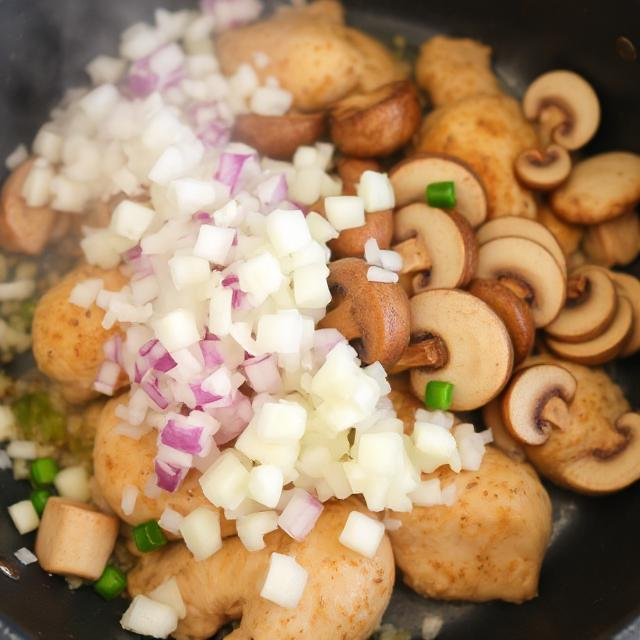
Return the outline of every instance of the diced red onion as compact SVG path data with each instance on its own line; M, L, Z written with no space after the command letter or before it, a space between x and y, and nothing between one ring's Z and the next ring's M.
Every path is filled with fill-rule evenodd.
M122 337L120 334L116 334L107 340L103 345L103 352L105 359L111 362L122 364Z
M178 467L167 463L161 460L155 460L155 472L157 476L157 486L166 491L171 492L175 492L182 482L188 473L188 469L182 467Z
M139 350L139 356L136 360L134 382L140 383L147 372L151 369L163 373L170 371L176 366L176 362L160 342L156 339L152 339L145 343Z
M279 527L295 540L300 541L304 540L314 527L323 509L323 505L319 500L303 490L299 490L294 493L278 519L278 523Z
M220 353L218 348L219 340L214 340L207 339L200 341L199 345L204 359L204 363L206 368L216 367L224 363L224 358Z
M157 499L161 494L161 490L158 485L158 478L155 473L150 476L145 484L143 492L145 496L151 499Z
M342 334L336 329L332 328L326 328L324 329L319 329L314 332L314 344L313 348L317 356L322 359L326 358L327 354L340 342L346 342L346 340Z
M180 526L184 517L178 512L168 507L166 507L159 518L158 523L162 528L174 534L178 534Z
M235 193L240 176L247 160L253 156L251 154L229 153L226 152L221 154L219 161L218 168L214 177L218 181L230 187L232 193Z
M202 441L203 435L206 436L205 428L202 426L194 426L184 423L180 424L176 419L170 419L167 422L160 435L160 439L163 444L178 450L193 454L200 454L203 449Z
M153 58L162 52L166 47L172 45L164 45L149 55L135 61L131 66L127 75L124 88L133 98L145 98L156 91L163 91L178 85L185 78L185 71L182 65L176 67L172 69L167 69L165 73L159 74L153 71L152 66L152 62Z
M192 215L192 218L194 221L207 224L211 224L213 220L211 214L205 211L199 211Z
M257 186L255 192L262 205L266 207L270 207L278 204L287 198L288 192L288 187L284 174L279 174L271 176Z
M160 409L165 410L169 407L169 400L164 396L159 387L157 377L151 377L151 378L141 383L141 387L149 397Z
M250 421L253 416L253 411L250 400L240 392L237 392L234 398L234 402L228 407L210 409L210 414L220 422L221 426L220 430L215 434L214 439L217 445L223 445L234 439L242 433Z
M116 387L120 373L120 367L116 362L108 361L103 362L97 373L96 379L93 385L93 389L103 394L112 396Z
M260 15L262 4L256 0L201 0L200 4L202 12L216 17L216 31L222 31L241 26L257 18Z
M282 381L275 357L271 354L261 356L253 357L245 361L243 367L250 386L258 393L270 393L274 394L282 391Z
M189 386L195 398L196 405L200 406L204 406L209 404L214 403L222 399L222 396L212 394L203 389L200 384L190 384Z

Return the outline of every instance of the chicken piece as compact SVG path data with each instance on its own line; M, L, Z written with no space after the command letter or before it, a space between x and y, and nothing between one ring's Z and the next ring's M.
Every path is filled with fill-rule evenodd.
M166 506L184 515L201 506L214 509L213 505L205 498L199 483L200 472L194 469L190 471L178 490L172 493L162 491L156 499L145 495L145 488L154 472L154 460L157 450L157 431L153 429L139 440L118 433L115 428L123 422L115 414L117 406L127 404L129 394L124 394L107 402L103 410L98 424L93 454L95 479L94 492L99 497L99 504L105 504L124 521L131 525L136 525L151 519L159 519ZM123 514L121 503L123 489L128 485L136 487L139 491L133 512L128 515ZM235 534L235 526L233 522L227 521L221 513L221 524L223 537Z
M253 64L255 53L265 53L269 64L255 71L263 83L269 75L276 77L282 87L293 93L293 108L307 112L323 110L333 103L356 90L374 89L386 83L406 76L406 71L381 44L367 36L345 26L342 6L333 0L320 0L307 6L282 8L269 19L221 34L216 41L216 49L223 73L230 76L243 64Z
M451 506L415 507L411 513L393 513L393 518L402 521L402 526L389 533L397 565L403 573L404 581L417 592L428 597L449 600L484 601L496 599L519 603L536 596L541 565L550 537L552 524L550 498L530 465L515 462L493 447L487 447L480 471L455 473L443 466L430 476L439 478L444 487L455 481L457 489L457 501Z
M249 553L236 536L225 541L221 550L204 561L197 562L183 544L177 544L156 554L146 555L128 577L131 596L148 593L166 580L175 577L187 609L187 615L179 624L175 637L181 639L202 639L210 637L224 624L230 620L241 618L240 627L227 637L233 640L287 640L312 637L316 640L366 640L377 627L391 596L394 580L394 565L390 542L385 534L374 558L368 559L341 545L338 539L350 512L354 510L368 513L357 499L326 503L322 514L313 530L303 542L296 542L279 529L265 537L266 549ZM308 572L308 581L301 600L295 609L285 609L259 596L272 552L290 555Z
M416 65L416 79L419 86L429 94L434 107L441 107L478 94L494 95L501 93L497 79L491 68L491 48L475 40L451 38L443 36L434 36L422 45Z
M47 206L39 207L28 207L22 195L22 189L35 160L31 159L24 163L12 173L3 185L0 197L0 248L10 251L31 255L36 255L41 252L49 240L55 228L58 217L57 212Z
M104 311L94 304L88 310L70 303L69 296L76 284L88 279L103 278L105 290L119 291L127 282L126 277L117 269L106 271L85 264L73 270L43 296L37 305L32 326L33 352L38 368L45 374L65 387L65 399L70 402L84 402L94 395L91 389L99 367L103 361L103 344L112 336L121 331L117 325L106 331L102 326Z
M437 109L428 114L423 122L416 148L418 152L447 153L467 162L482 180L487 193L489 218L512 215L534 218L536 214L536 205L532 194L521 187L514 174L513 163L521 152L536 146L537 140L534 129L523 117L519 103L512 98L502 95L477 95Z

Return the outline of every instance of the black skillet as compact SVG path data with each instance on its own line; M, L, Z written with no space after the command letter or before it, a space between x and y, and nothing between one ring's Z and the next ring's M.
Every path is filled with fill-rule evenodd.
M404 34L414 46L433 33L447 33L478 38L494 47L496 67L505 84L517 95L538 73L555 68L570 68L584 75L595 87L603 105L603 123L587 153L603 150L625 149L640 152L640 59L640 0L494 0L485 3L477 0L415 1L356 0L348 2L350 22L382 35ZM630 640L640 638L640 487L635 486L617 495L598 499L581 497L550 487L554 503L554 540L544 563L539 598L518 607L498 602L480 605L443 604L422 599L399 582L384 621L411 632L418 639L425 614L437 614L445 620L441 640L590 640L603 639ZM28 143L66 87L84 83L83 67L95 54L116 51L118 33L130 23L151 17L154 6L185 7L193 2L149 0L0 0L0 158L4 158L20 142ZM19 582L0 574L0 639L24 640L34 638L80 640L132 638L117 624L126 602L105 603L88 588L72 593L61 578L46 576L36 564L19 570ZM6 514L5 507L28 496L27 482L15 483L6 471L0 477L0 556L11 559L13 551L24 545L33 549L34 536L18 536ZM640 405L640 359L637 355L610 368L635 408Z

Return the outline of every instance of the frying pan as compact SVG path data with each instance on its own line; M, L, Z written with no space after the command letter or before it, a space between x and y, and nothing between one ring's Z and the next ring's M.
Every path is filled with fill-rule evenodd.
M507 87L517 96L535 76L549 69L568 68L582 74L595 86L603 106L602 126L586 152L623 149L640 152L640 65L634 45L640 49L640 0L518 0L424 2L407 0L347 0L350 22L384 37L402 33L413 46L435 32L478 38L494 47L496 69ZM384 620L419 637L423 616L434 613L445 620L441 640L534 640L605 639L628 640L640 638L640 486L635 486L609 498L583 498L548 485L554 504L554 536L542 570L539 598L522 605L439 603L421 598L402 585L400 578ZM97 54L117 51L117 35L131 22L152 17L154 7L183 8L192 2L149 0L0 0L0 159L5 157L21 142L29 143L65 88L84 83L83 66ZM117 624L127 602L105 603L89 589L71 592L62 578L46 576L37 565L20 568L21 579L15 582L0 574L0 638L50 640L131 639ZM609 372L619 381L634 408L640 406L640 356L613 364ZM17 547L34 545L33 535L19 536L5 515L0 518L0 555L10 560ZM6 515L7 506L27 496L26 482L15 483L6 471L0 474L0 511ZM640 275L640 263L631 268Z

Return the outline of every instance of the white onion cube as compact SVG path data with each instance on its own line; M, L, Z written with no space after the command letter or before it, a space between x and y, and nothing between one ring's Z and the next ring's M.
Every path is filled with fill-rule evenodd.
M213 292L210 300L209 311L209 330L217 336L222 337L228 335L230 331L232 323L232 311L233 289L225 287L217 287Z
M312 238L303 213L299 210L290 210L276 209L267 216L266 221L266 229L269 240L274 247L278 255L283 255L290 254L304 247L310 242Z
M237 457L231 450L221 455L211 467L200 477L199 482L205 496L215 506L233 510L245 499L248 489L249 473Z
M339 537L339 542L344 546L354 551L367 558L373 558L377 551L385 533L385 528L383 523L375 519L365 515L357 511L352 511L349 515L342 531Z
M218 265L226 265L228 255L234 240L236 232L231 228L219 227L211 225L201 225L195 247L193 250L194 255L207 260Z
M250 471L248 487L248 494L254 500L267 507L274 508L278 505L282 492L284 479L282 471L279 467L270 464L266 464L255 467Z
M184 517L180 525L180 532L187 547L191 552L197 561L203 560L211 556L222 548L222 542L220 526L220 516L218 512L204 507L199 507Z
M239 283L242 290L254 296L259 303L263 301L271 294L276 292L280 288L283 278L279 262L270 252L264 252L256 256L239 265L238 270Z
M171 352L190 346L199 341L200 337L194 314L190 310L182 308L175 309L153 323L153 327L157 337L165 348Z
M239 517L236 523L238 536L247 550L252 551L257 551L266 547L263 536L277 529L278 514L274 511L263 511Z
M307 411L303 406L295 402L281 400L277 402L267 402L261 408L256 419L256 432L258 436L268 442L283 443L300 440L304 434L306 425Z
M334 228L340 231L347 229L359 227L365 225L365 219L364 202L359 196L333 196L325 198L324 204L327 218Z
M64 497L85 502L91 498L91 492L89 476L86 470L83 466L78 465L65 468L58 472L54 480L54 484L59 494Z
M104 285L104 281L101 279L87 279L75 285L70 294L69 301L73 304L82 308L87 309L94 303L98 294L102 289Z
M148 594L148 597L156 601L169 606L175 610L180 619L186 618L186 606L183 599L175 577L174 576L160 585Z
M174 256L168 262L173 283L176 289L181 290L185 288L205 283L209 280L211 273L209 262L204 258L193 256Z
M133 241L138 242L153 220L155 212L151 209L133 201L125 200L120 203L113 211L111 222L111 229L118 235Z
M308 578L307 572L293 557L273 552L271 556L268 572L260 596L282 607L292 609L296 607L302 597Z
M395 196L393 188L387 174L367 170L361 175L359 183L357 187L357 195L363 200L365 212L377 212L395 208Z
M403 459L404 442L401 435L397 433L365 433L360 436L358 447L358 462L367 473L376 475L391 476L398 471Z
M31 500L23 500L8 507L9 516L10 516L16 528L20 534L26 534L38 528L40 520Z
M420 506L433 506L442 504L442 498L440 480L437 478L421 481L418 486L410 495L413 504Z
M310 309L322 309L326 307L331 300L331 294L327 282L327 278L329 274L329 269L323 264L315 263L295 270L293 274L293 279L295 302L298 307Z
M175 610L169 606L142 595L136 595L120 620L122 628L136 633L157 638L165 638L175 631L178 625L178 617Z
M455 439L448 429L441 426L428 423L416 422L414 427L413 436L413 440L417 450L420 452L420 460L421 470L427 473L431 472L443 464L448 464L457 457L457 444Z
M307 225L313 239L320 243L325 243L333 239L337 238L339 234L337 230L329 223L327 219L314 211L311 211L306 218Z
M302 315L296 310L283 310L275 314L265 314L259 318L256 336L256 341L260 350L264 353L292 354L299 353L301 346L303 328Z

